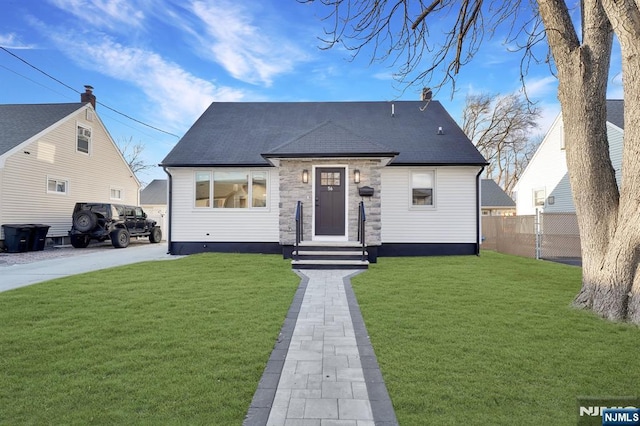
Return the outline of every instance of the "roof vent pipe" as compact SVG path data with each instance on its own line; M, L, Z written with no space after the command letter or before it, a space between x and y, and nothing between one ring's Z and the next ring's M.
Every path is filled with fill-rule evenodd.
M439 135L443 135L444 134L443 129L440 125L438 128L437 134Z
M393 103L392 102L391 109L391 114L393 118L395 115L395 107Z

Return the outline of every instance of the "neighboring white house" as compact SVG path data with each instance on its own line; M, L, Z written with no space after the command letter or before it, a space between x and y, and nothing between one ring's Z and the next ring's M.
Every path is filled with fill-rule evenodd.
M296 241L296 217L305 242L338 244L359 241L361 200L365 211L365 234L369 261L381 256L448 254L478 254L480 244L480 174L487 162L438 101L371 102L225 103L213 103L161 163L169 177L169 251L174 254L187 254L206 251L224 251L280 253L288 258Z
M516 184L514 191L514 196L518 215L531 215L536 213L536 208L548 213L563 212L575 212L567 168L562 119L561 113L555 120L532 159ZM624 104L622 100L607 100L607 131L611 161L616 173L616 177L620 187L623 142L624 114Z
M49 104L26 104L0 105L0 224L42 224L50 226L47 237L51 241L62 243L68 241L68 232L71 228L73 208L76 202L113 202L137 205L139 200L139 182L118 149L96 112L94 107L95 99L91 87L87 85L87 91L81 95L81 103ZM0 240L4 240L4 232L0 230Z
M162 238L166 240L167 220L167 179L155 179L140 191L140 204L149 218L155 220L161 227L164 233Z

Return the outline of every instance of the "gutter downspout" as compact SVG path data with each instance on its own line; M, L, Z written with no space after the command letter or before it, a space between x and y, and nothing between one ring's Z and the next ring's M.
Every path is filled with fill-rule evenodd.
M480 176L486 167L482 165L480 170L476 176L476 252L476 256L480 256L481 233L480 214L481 210L480 191Z
M172 254L172 227L171 223L172 219L172 176L165 166L161 166L166 174L168 175L168 212L167 210L168 217L167 224L168 228L167 237L167 242L168 250L167 254Z

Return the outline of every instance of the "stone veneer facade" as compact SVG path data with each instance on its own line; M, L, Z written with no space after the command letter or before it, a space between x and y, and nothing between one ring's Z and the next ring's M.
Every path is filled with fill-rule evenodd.
M358 205L362 198L365 204L366 223L365 228L366 243L370 246L377 246L381 244L381 204L380 199L382 159L378 158L349 159L345 158L327 159L317 159L281 159L279 169L280 215L279 219L280 233L280 245L295 245L295 213L297 202L302 201L304 206L303 211L304 234L302 238L306 241L312 241L314 203L312 197L315 183L314 166L347 166L348 170L344 180L348 186L348 241L358 241ZM359 197L358 187L368 186L374 188L374 195L370 197ZM356 169L360 171L360 184L353 183L353 173ZM309 184L302 183L302 172L306 169L309 173Z

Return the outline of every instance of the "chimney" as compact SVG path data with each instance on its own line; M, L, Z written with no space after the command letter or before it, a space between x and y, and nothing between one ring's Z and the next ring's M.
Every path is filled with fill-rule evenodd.
M422 90L421 101L430 101L432 98L432 92L430 88L426 87L425 86Z
M89 85L85 85L85 93L81 93L81 102L85 103L90 102L95 110L96 106L96 98L94 94L93 96L93 87Z

